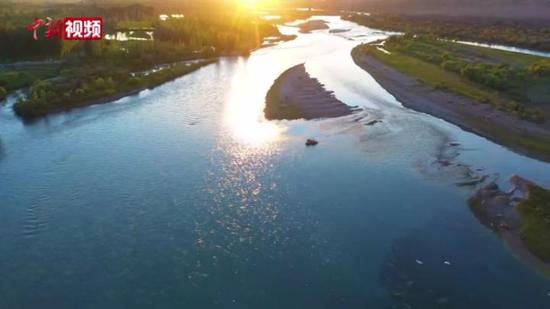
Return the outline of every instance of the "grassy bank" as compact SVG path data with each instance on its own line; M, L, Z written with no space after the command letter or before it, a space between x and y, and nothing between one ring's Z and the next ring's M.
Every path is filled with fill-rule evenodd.
M13 108L17 115L27 120L31 120L50 113L61 111L76 107L111 101L129 95L133 94L145 89L154 87L175 78L189 73L217 60L202 60L195 63L182 63L170 65L156 72L131 74L125 72L115 71L109 72L101 71L77 78L62 78L54 80L40 80L33 83L26 99L21 99L15 103Z
M362 55L369 56L425 85L435 93L448 93L456 98L441 99L430 103L437 109L436 116L450 121L464 128L508 146L518 151L546 161L550 160L550 140L548 132L548 119L550 119L550 91L547 86L550 82L550 60L546 58L460 44L427 37L407 35L392 37L383 44L375 43L360 45L352 51L353 58L359 65L368 70L368 66L362 66ZM414 93L419 91L404 84L399 86L398 92ZM452 103L463 98L480 104L475 106ZM451 116L441 110L446 110L460 116ZM432 114L433 109L419 109ZM391 81L386 81L386 87L392 87ZM423 103L412 103L414 109ZM412 102L404 102L406 106ZM421 100L417 97L414 102Z
M383 47L389 54L384 52L374 45L361 45L358 50L369 54L402 72L414 77L435 88L448 90L459 95L471 98L479 102L489 104L498 109L516 114L521 117L533 121L541 121L550 117L550 92L547 87L550 82L550 59L542 57L509 52L439 40L429 37L405 35L400 37L396 36L392 37L386 41Z

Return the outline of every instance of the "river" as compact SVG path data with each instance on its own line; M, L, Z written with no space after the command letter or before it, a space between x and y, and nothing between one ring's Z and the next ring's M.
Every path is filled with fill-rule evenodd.
M550 185L550 165L515 153L434 117L406 109L351 61L350 50L359 43L384 38L387 34L332 17L325 17L332 29L351 29L347 32L299 34L295 40L256 51L248 58L227 58L154 89L107 104L77 109L25 125L14 116L8 104L0 110L0 308L98 308L386 308L550 308L550 282L509 251L497 236L480 224L470 212L466 200L473 190L455 185L460 179L459 167L466 165L506 186L508 176L516 173L546 186ZM331 120L270 122L263 119L264 96L276 77L287 68L305 61L306 69L346 104L364 107L361 113ZM443 152L454 162L448 166L437 164L436 157ZM316 147L304 147L305 139L313 136L321 142ZM380 124L365 126L368 119L382 119ZM284 33L297 33L294 27L280 27ZM450 140L461 143L459 147L447 147Z

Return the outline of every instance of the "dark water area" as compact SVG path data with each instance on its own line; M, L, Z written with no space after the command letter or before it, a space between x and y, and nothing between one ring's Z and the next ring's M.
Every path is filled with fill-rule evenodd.
M366 73L355 66L348 51L362 40L375 40L387 34L331 18L330 27L352 29L345 33L329 34L328 30L301 35L295 40L257 51L247 58L227 58L154 89L112 103L74 110L25 125L12 114L9 102L0 109L0 213L0 308L491 308L549 308L550 281L513 255L498 237L477 222L465 203L472 189L457 186L455 170L435 164L437 155L450 139L461 143L453 160L482 170L503 185L509 175L519 173L544 185L550 185L550 165L517 154L438 119L403 108ZM264 96L275 78L287 68L305 61L307 70L346 104L364 107L361 113L329 120L268 122L263 119ZM304 141L311 136L321 141L316 147L304 147ZM373 118L383 120L375 126L364 125Z

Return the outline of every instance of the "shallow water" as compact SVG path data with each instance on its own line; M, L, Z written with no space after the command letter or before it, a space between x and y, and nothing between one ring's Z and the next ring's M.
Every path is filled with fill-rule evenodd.
M548 186L550 182L550 165L515 153L433 117L406 109L351 61L350 49L360 42L384 38L384 33L326 16L332 28L352 29L335 35L324 31L300 35L296 40L257 51L247 58L228 58L152 90L108 104L73 110L26 126L13 116L8 104L0 110L0 218L0 308L105 308L243 307L280 308L436 307L459 308L547 308L550 304L550 282L510 253L496 236L478 223L465 202L472 190L454 185L460 178L454 169L433 163L442 150L456 153L453 162L470 165L504 184L513 172ZM287 68L305 62L309 74L318 78L345 103L366 108L362 113L332 120L266 122L262 116L264 96L275 78ZM315 136L321 143L312 149L303 146L306 138ZM444 146L451 140L462 143L456 150ZM364 126L369 119L383 120L374 126ZM292 27L281 27L284 32L296 32Z

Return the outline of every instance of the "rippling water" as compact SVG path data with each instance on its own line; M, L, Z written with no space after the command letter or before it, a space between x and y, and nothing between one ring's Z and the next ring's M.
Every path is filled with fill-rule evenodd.
M257 51L247 58L228 58L157 88L113 103L73 110L26 126L16 119L7 104L0 112L0 308L168 308L185 307L286 308L440 307L457 308L547 308L550 304L550 283L510 253L495 235L481 226L470 213L465 201L471 190L455 186L460 174L454 169L434 164L441 151L452 151L453 162L466 163L505 184L507 176L516 173L550 186L550 165L524 157L436 118L405 109L367 74L354 65L349 53L357 43L383 38L386 34L328 16L331 28L351 29L334 35L324 31L300 35L296 40ZM346 103L366 108L358 114L332 120L266 122L262 115L264 96L275 78L288 67L304 62L308 70ZM303 146L306 138L315 136L321 143L312 149ZM462 143L454 152L444 146L452 139ZM363 125L370 119L382 119L376 126ZM280 27L285 32L296 32L292 27Z

